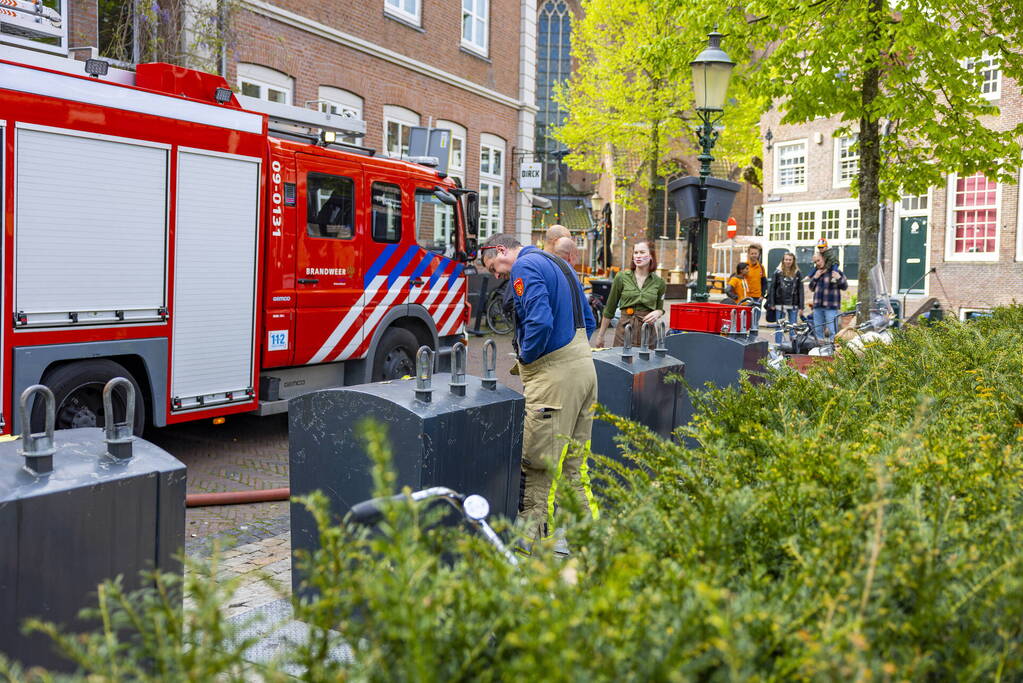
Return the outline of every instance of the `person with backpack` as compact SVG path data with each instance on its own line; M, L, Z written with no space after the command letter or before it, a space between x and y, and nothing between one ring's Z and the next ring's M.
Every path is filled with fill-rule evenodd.
M814 293L813 304L813 322L815 334L822 339L832 338L838 332L837 321L840 312L841 296L842 292L848 288L848 282L844 273L833 263L828 263L824 254L818 250L813 253L813 262L816 269L809 281L809 289Z
M796 256L791 252L786 252L781 262L771 278L767 294L767 309L773 313L775 319L779 324L783 320L787 320L791 324L795 324L804 306L803 278L796 264ZM784 335L781 326L775 333L775 344L781 344ZM790 328L789 337L792 342L792 334Z

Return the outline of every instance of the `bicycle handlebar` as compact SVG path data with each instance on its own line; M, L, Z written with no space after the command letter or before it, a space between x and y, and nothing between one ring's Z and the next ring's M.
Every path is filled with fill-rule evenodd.
M471 516L465 508L466 501L471 498L481 499L481 496L466 496L448 488L437 486L413 492L407 497L416 502L437 498L444 499L459 511L467 521L481 532L488 542L498 549L507 561L514 566L518 566L518 561L485 519L488 509L485 500L479 500L486 506L481 517ZM382 518L382 507L391 502L406 500L406 494L397 494L393 496L370 499L353 505L349 513L350 520L358 524L369 525L377 523Z

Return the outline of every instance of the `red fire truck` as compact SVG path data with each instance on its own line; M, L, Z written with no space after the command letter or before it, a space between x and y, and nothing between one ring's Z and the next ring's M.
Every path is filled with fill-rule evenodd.
M2 433L21 430L18 401L24 388L40 382L54 390L58 428L103 424L101 388L112 376L127 376L137 388L136 429L245 412L283 413L291 396L316 389L399 377L414 372L415 350L425 343L444 355L463 335L468 316L464 264L475 248L478 198L426 163L376 157L371 150L343 142L365 132L362 121L233 95L224 78L166 64L141 64L131 73L94 60L83 62L4 47L0 62L0 166L3 180L2 305L0 332ZM29 417L34 425L42 419L41 405Z

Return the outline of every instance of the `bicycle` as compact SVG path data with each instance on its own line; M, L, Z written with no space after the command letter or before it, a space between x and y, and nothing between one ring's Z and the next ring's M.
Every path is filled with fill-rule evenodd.
M501 280L498 286L488 294L485 311L487 324L494 334L503 335L510 334L515 326L512 318L512 303L505 300L508 280ZM583 287L585 293L588 293L587 300L595 321L599 323L605 304L604 298L600 295L592 294L590 285Z
M499 335L506 335L511 333L514 328L512 313L508 306L509 302L505 301L508 284L508 279L502 279L496 288L489 293L484 310L487 324L493 333Z

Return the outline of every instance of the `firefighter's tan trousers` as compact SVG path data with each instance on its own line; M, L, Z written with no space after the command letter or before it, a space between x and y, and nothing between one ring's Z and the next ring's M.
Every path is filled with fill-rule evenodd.
M567 457L567 437L588 445L591 437L594 404L597 396L596 374L591 351L584 329L580 329L569 344L546 355L529 364L520 364L519 369L525 392L525 416L522 467L525 488L522 509L516 521L523 526L527 541L532 542L553 532L554 492L560 480L565 481L579 494L581 503L596 514L584 461L582 457Z

